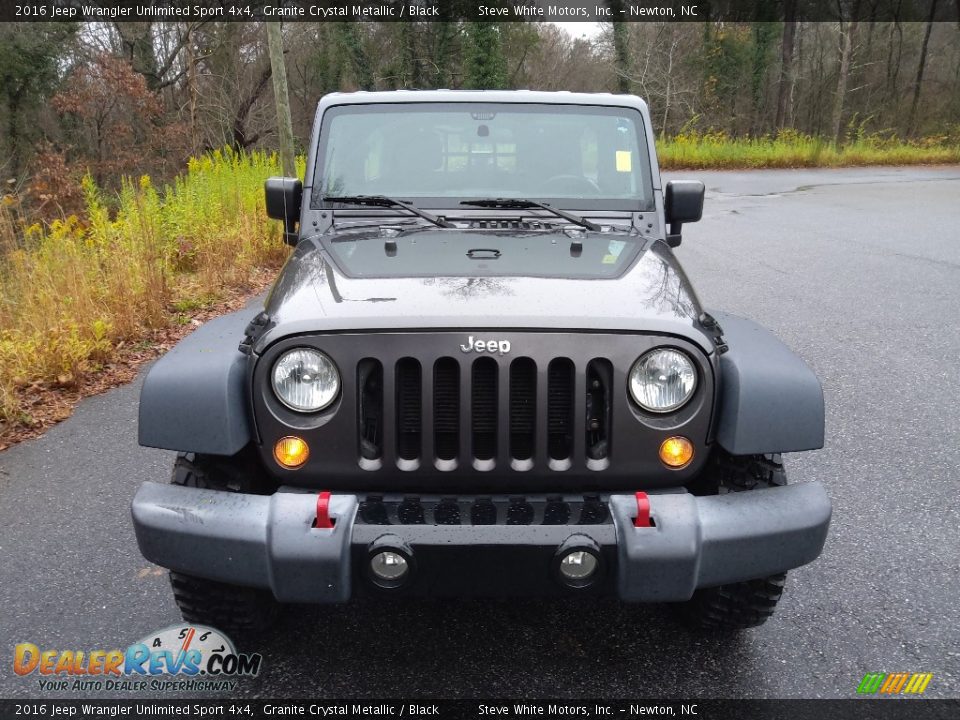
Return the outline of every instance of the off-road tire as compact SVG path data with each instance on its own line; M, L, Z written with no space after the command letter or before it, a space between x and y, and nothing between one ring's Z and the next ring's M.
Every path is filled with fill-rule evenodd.
M681 606L683 615L687 622L700 629L723 631L734 631L759 626L772 616L784 590L786 572L767 577L696 590L691 600ZM786 485L787 481L780 455L732 456L718 451L712 460L712 470L717 483L716 492L720 494L745 491Z
M780 454L771 455L732 456L722 451L716 451L712 459L712 474L718 485L717 490L720 494L787 485L787 479Z
M243 587L171 571L169 575L174 597L184 620L201 625L208 625L238 638L256 635L269 627L277 618L279 605L269 591L257 588ZM239 491L236 478L218 468L218 463L192 454L179 454L174 464L172 483L187 487L233 491Z
M743 630L761 625L772 616L785 587L786 572L764 578L697 590L692 599L684 605L683 612L688 622L700 629L724 631Z

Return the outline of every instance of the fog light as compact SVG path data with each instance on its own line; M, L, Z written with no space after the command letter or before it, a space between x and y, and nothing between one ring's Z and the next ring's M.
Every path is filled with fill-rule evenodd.
M672 469L679 469L684 467L690 463L693 458L694 453L694 449L690 440L681 436L676 436L665 439L659 448L659 455L662 462L668 467Z
M305 464L309 456L309 449L307 443L301 438L294 436L287 436L277 441L274 448L274 458L280 465L288 469L296 469Z
M591 552L580 550L576 550L566 554L561 560L559 568L561 574L565 580L575 583L581 583L590 579L596 571L598 566L598 562L596 556Z
M375 553L370 559L370 570L375 579L390 587L400 584L405 578L409 571L409 564L404 556L396 552L386 550Z

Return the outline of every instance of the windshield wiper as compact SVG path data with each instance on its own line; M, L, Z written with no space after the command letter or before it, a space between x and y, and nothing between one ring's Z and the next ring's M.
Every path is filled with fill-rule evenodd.
M399 200L379 195L357 195L353 196L323 196L323 201L328 202L389 208L390 207L401 207L439 227L446 228L456 228L456 226L444 219L418 208L408 201Z
M501 198L492 198L490 199L482 199L462 201L460 205L490 208L515 209L526 209L537 208L545 210L572 223L593 231L601 231L601 226L587 219L540 202L523 199Z

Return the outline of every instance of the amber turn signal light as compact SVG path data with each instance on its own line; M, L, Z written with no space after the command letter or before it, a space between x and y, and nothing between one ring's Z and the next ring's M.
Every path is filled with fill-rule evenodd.
M282 438L276 442L274 449L274 457L278 464L287 469L296 469L305 464L309 456L309 448L306 442L301 438L294 436L288 436Z
M690 440L681 436L674 436L664 440L659 449L659 456L664 465L672 469L681 469L690 463L694 455L694 449Z

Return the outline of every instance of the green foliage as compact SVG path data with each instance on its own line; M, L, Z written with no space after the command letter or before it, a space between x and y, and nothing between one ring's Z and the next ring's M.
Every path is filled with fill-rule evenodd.
M63 54L63 46L78 32L76 23L52 22L27 24L20 23L0 23L0 99L4 116L3 130L0 137L6 136L6 142L0 142L0 153L8 153L14 157L14 170L25 145L36 137L37 128L28 122L32 112L41 107L56 87L59 78L58 61Z
M771 54L779 29L779 24L771 22L753 22L752 27L753 44L751 78L751 94L755 115L761 118L763 109L764 91L766 84L766 75L771 63ZM766 7L773 7L773 3L767 3Z
M489 22L466 22L465 75L464 86L469 89L500 89L506 87L507 73L500 28L497 23Z
M704 41L702 53L703 83L703 102L705 107L713 111L733 114L737 113L737 101L742 90L743 78L749 75L754 45L749 28L741 26L725 26L716 29L712 35Z
M177 323L178 314L213 304L230 289L247 287L258 268L279 266L288 253L280 239L280 225L266 218L263 200L263 180L280 172L277 156L264 153L240 154L225 149L191 160L187 172L159 191L146 175L135 181L125 179L110 211L102 192L88 175L83 184L85 211L82 218L74 215L46 226L34 225L23 230L29 242L0 256L0 420L14 421L25 416L18 390L35 383L69 384L100 368L121 341L140 341L148 331Z
M336 23L336 29L338 44L347 57L359 90L375 90L375 85L371 69L371 64L368 60L361 33L356 23L348 22Z
M318 88L321 95L339 90L344 70L344 57L336 43L334 26L329 23L318 23L317 28L317 40L312 49L312 54L308 62L313 68L318 78Z
M662 169L741 169L926 164L947 164L960 162L960 136L945 135L907 142L892 134L865 135L860 127L860 134L853 134L849 143L838 147L819 138L789 130L782 131L774 136L731 138L723 131L699 132L688 130L657 144L658 155Z

